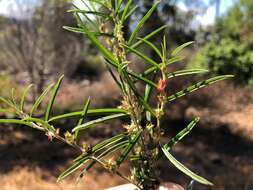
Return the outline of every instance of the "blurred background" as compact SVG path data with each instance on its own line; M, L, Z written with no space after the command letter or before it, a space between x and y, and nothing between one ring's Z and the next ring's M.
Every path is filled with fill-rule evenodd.
M197 128L181 143L177 145L173 151L176 157L192 169L215 183L214 187L195 186L195 190L253 190L253 184L253 29L253 0L163 0L158 9L142 30L141 35L145 35L162 25L167 24L168 47L172 49L186 42L194 40L194 45L184 50L183 55L185 59L179 63L172 66L171 70L186 68L207 68L211 74L200 77L187 77L169 81L171 93L193 82L212 75L225 74L235 74L235 79L228 81L223 81L185 97L169 105L166 111L167 119L162 123L166 130L166 135L171 136L184 127L193 117L200 116L201 121ZM97 50L84 36L63 30L62 25L75 26L75 19L66 11L72 8L72 3L85 10L85 6L81 0L0 0L0 95L4 97L11 97L12 88L15 88L15 96L20 98L23 88L32 82L35 86L28 100L31 104L36 97L51 82L57 79L61 74L65 74L64 83L58 94L54 109L55 114L81 109L84 101L90 95L93 107L109 107L119 105L119 92L103 65L103 61ZM107 173L102 169L98 167L76 184L73 176L60 183L56 183L56 178L71 162L77 153L73 150L60 142L49 142L44 134L24 127L8 125L0 125L0 178L1 190L97 190L123 183L119 178ZM115 133L120 130L120 121L102 125L85 135L85 141L95 142ZM168 162L164 161L159 165L162 175L162 180L175 182L186 185L190 180L174 168ZM152 5L154 1L135 0L140 6L128 22L128 26L124 29L126 35L130 33L137 20L141 18ZM58 124L63 127L71 127L74 121L63 122ZM159 44L162 36L158 36L153 41ZM145 48L143 49L153 57L155 53ZM2 118L13 116L0 113ZM132 57L133 62L140 61ZM123 168L128 170L128 163Z

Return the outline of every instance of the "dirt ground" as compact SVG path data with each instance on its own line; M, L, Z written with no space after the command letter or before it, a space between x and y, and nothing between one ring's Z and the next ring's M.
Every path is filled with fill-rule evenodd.
M247 89L239 89L227 83L222 83L215 87L211 87L175 103L176 104L170 105L166 114L171 118L163 122L166 137L171 137L186 125L193 116L201 116L201 124L187 137L173 149L173 153L177 158L199 174L204 176L213 182L216 186L208 187L196 184L194 190L253 190L253 184L253 105L252 91L250 94ZM59 183L56 182L57 177L65 168L71 164L71 160L77 156L75 151L57 141L49 142L44 134L25 127L20 127L0 126L0 178L1 190L93 190L101 190L115 185L124 183L124 181L105 171L98 166L77 184L74 175ZM171 181L179 183L186 187L191 180L182 174L176 169L164 158L159 164L158 169L161 174L162 181ZM77 85L72 84L67 86L63 89L58 101L66 103L62 106L68 107L69 103L63 100L78 99L73 91L80 90ZM88 134L89 138L97 140L106 136L111 135L107 127L100 126L99 135L96 131ZM98 82L92 86L82 87L84 94L88 91L95 88L97 92L104 86ZM106 100L107 97L117 92L114 86L109 86L112 90L112 94L108 94L98 93ZM123 168L123 172L128 172L128 163ZM117 130L118 125L113 127L113 130ZM97 102L97 106L103 103ZM103 81L107 80L105 75ZM82 98L79 94L79 101ZM72 96L69 98L70 91ZM67 98L63 96L66 94Z

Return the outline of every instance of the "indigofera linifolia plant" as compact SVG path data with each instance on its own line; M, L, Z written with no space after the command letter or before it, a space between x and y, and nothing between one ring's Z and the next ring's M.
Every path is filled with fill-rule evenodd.
M14 98L10 99L0 98L4 103L10 107L17 117L16 119L1 119L0 123L9 123L25 125L42 131L48 136L49 140L56 139L60 140L78 150L80 155L74 159L73 164L60 175L58 180L62 180L74 172L79 172L79 178L82 178L95 164L99 164L104 168L118 176L135 185L142 190L147 190L154 189L158 186L160 181L156 171L156 163L164 156L177 168L195 181L207 185L212 185L212 183L204 178L194 173L181 163L171 154L171 150L174 145L189 133L198 122L200 118L194 118L184 130L180 131L173 139L168 139L167 143L163 143L165 138L161 124L162 119L167 116L165 114L166 105L171 102L192 92L216 82L222 80L232 77L231 75L226 75L214 77L189 86L173 94L167 91L169 80L176 77L190 75L206 73L206 70L196 69L179 70L174 72L170 72L170 65L181 60L180 52L187 46L194 42L188 42L178 47L169 54L167 48L166 34L159 47L150 41L154 35L163 35L166 26L162 26L145 36L139 36L140 31L159 4L158 0L153 6L137 24L127 39L124 34L124 25L138 7L133 0L124 1L122 0L91 0L82 2L87 6L85 10L76 7L68 12L75 14L77 22L77 27L64 26L65 29L74 32L84 34L98 49L104 58L104 62L108 70L121 92L121 104L114 108L110 108L94 109L90 108L91 101L90 97L85 103L82 110L55 116L51 114L57 93L62 81L62 76L55 84L49 85L37 99L28 113L24 111L25 100L31 85L24 90L24 92L19 105ZM82 133L84 133L102 123L121 118L125 118L122 127L124 132L108 138L96 144L92 144L83 143L80 139ZM79 117L77 125L63 135L61 135L60 128L55 125L56 121L69 119L73 117ZM129 57L130 53L136 56L146 65L146 70L139 72L133 69L134 64L141 64L132 61ZM47 108L43 117L36 117L36 112L42 102L50 92L50 96ZM154 60L154 59L140 50L144 44L158 55L159 61ZM125 175L120 171L122 163L128 160L131 166L129 175ZM92 119L88 116L97 116ZM153 101L151 97L156 97Z

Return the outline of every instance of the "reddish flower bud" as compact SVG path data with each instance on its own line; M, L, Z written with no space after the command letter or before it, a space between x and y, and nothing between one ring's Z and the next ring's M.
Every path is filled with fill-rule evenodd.
M165 90L167 83L167 81L162 79L159 79L159 81L157 85L157 89L159 92L163 92Z

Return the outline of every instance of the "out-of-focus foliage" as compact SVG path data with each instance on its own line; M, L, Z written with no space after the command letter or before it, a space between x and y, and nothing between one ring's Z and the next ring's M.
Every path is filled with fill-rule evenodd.
M194 60L193 65L196 67L203 67L207 69L211 70L215 73L221 74L226 73L232 73L236 76L236 80L239 82L249 84L253 84L253 52L245 43L241 43L237 41L230 38L226 38L219 40L213 40L207 44L205 46L197 56Z
M237 40L241 42L249 44L249 43L253 44L253 32L252 28L253 22L253 1L251 0L237 0L237 2L228 12L222 19L218 21L216 30L222 37L226 37L227 36Z
M230 73L236 75L235 79L242 84L248 84L253 85L253 33L252 29L253 21L253 1L249 0L238 0L232 8L228 11L226 15L219 20L218 21L214 29L214 33L213 37L203 48L193 61L191 65L202 67L209 69L215 73L218 74Z

